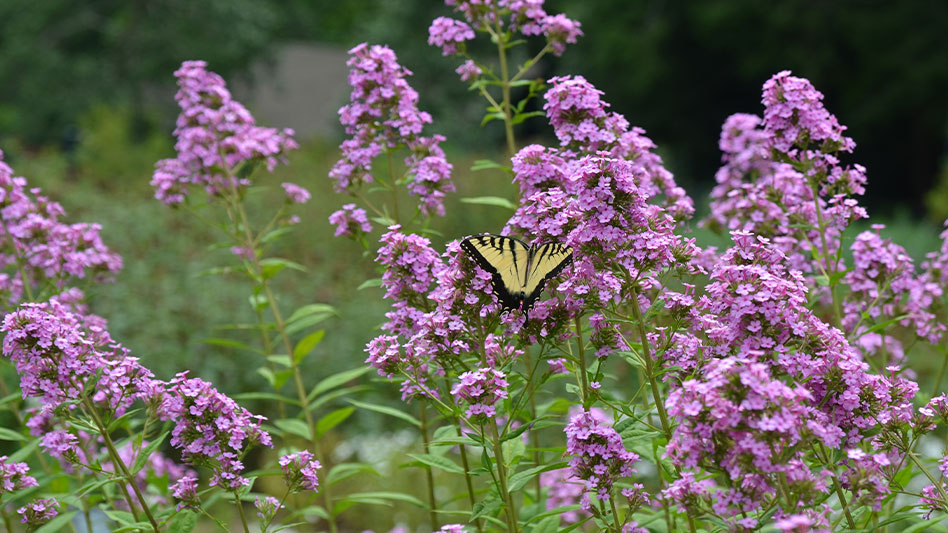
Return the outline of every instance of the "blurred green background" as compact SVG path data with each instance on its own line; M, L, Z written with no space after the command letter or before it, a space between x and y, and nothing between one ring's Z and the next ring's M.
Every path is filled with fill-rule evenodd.
M291 180L312 190L315 198L300 211L302 222L276 252L309 268L277 277L284 309L319 301L336 306L341 315L324 326L330 332L306 365L311 384L330 373L359 366L387 307L378 288L356 290L363 281L378 276L369 256L353 241L334 238L326 217L349 199L333 194L327 174L343 136L334 113L346 101L345 50L363 41L388 44L415 74L410 83L420 92L420 106L434 115L433 131L445 134L459 192L449 198L446 217L435 222L436 246L468 233L499 230L509 213L495 207L459 204L460 196L512 196L513 189L503 174L468 170L476 159L503 157L503 130L497 122L478 127L485 106L455 76L456 61L426 44L429 21L451 10L433 0L202 0L87 0L4 0L0 7L0 145L8 165L66 207L69 221L100 222L105 242L124 257L125 267L114 284L97 287L93 309L110 320L111 332L162 379L187 368L229 393L267 389L252 355L204 343L202 339L235 335L221 325L254 320L243 281L200 274L232 259L228 251L214 247L217 237L185 213L167 208L152 198L149 182L156 160L173 155L172 131L177 113L173 72L184 59L203 59L226 80L263 126L297 127L301 146L273 176L262 175L252 201L262 210L283 200L279 182ZM865 202L874 218L918 260L940 244L937 237L948 210L948 5L945 1L709 1L705 2L549 0L547 12L563 12L582 23L585 36L561 57L544 60L533 76L582 75L604 91L613 109L648 131L675 177L695 199L701 216L721 157L716 145L722 121L733 112L760 113L760 85L784 68L812 81L858 145L852 160L868 167L869 185ZM331 437L342 442L333 458L384 456L385 447L414 445L391 420L360 412ZM536 117L518 129L518 142L554 142L546 121ZM414 469L396 481L411 493L420 473ZM384 384L371 393L391 400L395 388ZM702 243L723 240L695 229ZM384 527L363 516L365 527ZM246 404L265 413L267 406Z

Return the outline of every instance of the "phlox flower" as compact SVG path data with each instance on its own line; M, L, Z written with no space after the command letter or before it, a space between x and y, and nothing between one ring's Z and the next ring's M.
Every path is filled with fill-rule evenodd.
M371 231L372 227L369 221L365 210L356 207L356 204L347 204L342 206L342 209L332 213L329 218L329 222L337 227L334 236L342 236L358 238Z
M7 456L0 456L0 495L7 493L14 492L26 488L38 486L36 479L28 474L29 468L27 464L22 462L15 463L13 462L7 463Z
M573 416L565 429L567 444L566 453L570 455L570 474L573 479L582 480L585 484L585 493L581 502L582 508L588 511L591 504L588 496L595 493L600 501L610 497L613 484L620 478L631 476L635 471L632 465L639 460L639 456L626 450L618 433L609 425L599 419L590 411L582 411Z
M508 386L504 373L494 368L480 368L473 371L466 372L460 375L457 383L452 386L451 393L459 403L463 402L469 405L464 414L475 423L491 423L487 421L497 415L496 406L497 402L507 397L506 387Z
M372 182L372 161L376 156L404 145L410 151L404 162L409 176L408 191L419 200L418 208L425 215L444 214L443 198L446 193L455 191L450 175L452 168L439 144L445 140L441 135L422 136L424 125L432 123L431 114L418 110L418 94L406 81L412 72L398 63L395 53L388 47L363 43L349 50L350 58L347 63L350 69L348 80L351 87L350 102L339 110L340 120L351 137L341 144L342 157L334 166L328 175L335 181L335 191L353 193L364 183Z
M34 528L42 525L48 522L57 516L59 504L55 498L50 498L46 499L36 499L27 505L17 509L17 513L22 516L21 522L27 524Z
M196 466L208 467L212 470L211 485L221 487L227 490L235 490L248 484L249 480L241 476L244 467L240 459L250 445L257 444L272 447L270 435L260 427L264 417L253 415L230 398L219 392L209 383L198 378L187 378L187 372L182 372L172 379L158 409L159 419L175 421L172 431L171 445L181 450L184 461Z
M206 69L207 65L205 61L185 61L175 73L180 88L175 97L181 109L174 133L176 137L176 158L159 161L151 183L156 189L155 197L168 205L183 203L192 186L202 186L210 196L218 196L247 187L251 182L246 178L237 177L237 172L242 165L263 162L270 172L289 150L297 148L291 129L279 130L257 126L253 117L243 105L233 99L223 79L217 74Z
M314 454L306 450L293 453L282 456L279 460L279 464L283 473L283 478L289 490L294 492L304 489L314 491L318 491L319 482L317 476L316 471L322 468L320 462L314 459Z

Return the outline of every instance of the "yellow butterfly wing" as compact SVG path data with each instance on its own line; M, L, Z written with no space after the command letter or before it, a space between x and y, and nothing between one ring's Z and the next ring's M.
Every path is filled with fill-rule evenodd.
M492 286L504 310L515 309L528 310L539 296L547 279L559 273L572 260L572 249L560 243L551 243L531 248L521 241L510 237L485 234L466 238L461 243L461 247L480 267L492 275Z
M548 243L531 248L529 266L523 283L524 301L524 307L529 308L539 297L545 285L546 281L560 273L572 261L572 249L568 246L558 243Z

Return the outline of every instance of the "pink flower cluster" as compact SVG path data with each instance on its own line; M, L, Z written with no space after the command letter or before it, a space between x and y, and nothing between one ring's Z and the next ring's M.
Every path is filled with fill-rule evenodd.
M805 79L794 77L785 71L774 76L764 84L762 100L765 106L763 119L753 115L735 114L725 122L720 139L724 165L716 175L717 185L712 192L711 214L703 223L718 229L750 231L770 239L788 255L791 266L804 272L820 271L820 264L830 273L838 268L827 258L815 263L813 257L835 255L839 250L841 232L855 220L867 217L867 213L853 197L864 193L865 170L861 165L846 166L840 165L839 152L851 152L854 146L851 139L842 135L845 128L822 105L822 95Z
M40 399L45 410L52 410L62 404L80 397L84 391L92 390L92 400L102 407L120 416L138 398L148 400L154 389L153 374L139 363L137 358L128 356L127 350L113 340L103 328L102 319L77 314L56 299L40 304L25 304L16 311L4 316L2 330L6 334L3 341L3 354L15 362L23 397L33 396Z
M121 257L107 249L100 237L101 226L97 224L65 224L60 219L66 214L61 205L42 195L39 188L29 188L25 177L15 177L12 170L3 160L3 154L0 150L0 268L0 304L9 310L23 299L26 284L36 297L44 290L61 291L82 278L97 282L109 280L122 266Z
M322 468L320 462L314 459L314 455L306 449L302 451L293 453L282 456L279 460L279 464L283 473L283 478L289 490L294 492L304 489L317 492L319 484L316 471Z
M925 276L916 277L913 261L902 247L880 236L883 225L873 225L873 231L867 231L857 235L851 247L853 264L843 280L849 287L849 292L843 304L843 327L858 336L858 345L868 354L884 349L896 362L904 357L901 341L889 335L883 339L881 333L867 331L871 325L902 316L901 324L910 327L918 336L936 344L945 329L933 312L943 291L938 283ZM868 315L868 322L863 312Z
M55 498L50 498L46 499L37 499L25 506L17 509L17 513L22 516L21 522L27 524L34 528L42 525L48 522L57 516L59 504Z
M405 161L409 177L408 185L409 193L418 198L418 208L423 215L444 214L443 200L446 193L455 191L450 176L452 168L439 144L445 139L439 135L427 137L422 135L423 127L432 122L431 115L418 109L418 94L405 79L412 73L398 63L395 53L387 47L363 43L350 50L349 68L350 102L339 110L340 120L351 137L340 145L342 157L333 167L329 175L335 182L335 191L354 193L363 183L372 182L372 162L375 157L404 145L410 152ZM393 176L389 186L393 187L398 179Z
M665 406L678 423L665 453L680 466L722 473L731 479L743 479L741 485L717 490L714 511L723 517L756 510L765 497L775 496L778 479L805 503L826 486L829 470L811 471L808 454L816 442L830 450L863 445L880 426L897 428L912 421L911 401L917 391L917 384L899 377L874 375L838 329L828 327L807 307L806 288L801 272L785 270L786 256L765 239L745 232L733 232L734 246L726 252L711 273L706 292L688 313L691 331L676 336L666 364L682 364L680 358L692 358L693 376L671 391ZM888 453L888 443L878 439L870 444Z
M630 161L635 175L635 183L649 201L660 199L667 212L677 220L689 219L694 211L693 201L681 187L677 186L672 175L664 166L661 158L653 152L656 146L645 134L643 129L636 127L631 128L627 120L620 114L606 111L610 104L602 100L603 93L581 76L553 77L549 82L554 85L545 95L544 109L558 139L566 151L563 155L568 159L576 159L579 154L596 155L605 150L612 157Z
M192 185L202 186L210 196L218 196L244 188L250 184L249 179L238 176L242 165L264 162L270 172L289 150L297 148L291 129L279 130L257 126L253 117L244 106L232 98L223 79L217 74L206 69L207 65L205 61L185 61L175 75L178 80L179 90L175 97L182 111L178 118L175 131L177 157L159 161L151 183L156 189L155 197L166 204L173 205L183 203Z
M356 204L347 204L342 206L342 209L332 213L329 218L329 222L337 227L334 236L344 236L354 238L359 238L372 231L372 227L369 221L365 210L356 207Z
M428 43L442 48L443 55L452 55L465 52L458 44L474 38L473 29L486 31L487 26L506 27L508 31L519 31L523 36L544 35L554 54L560 56L565 50L567 44L574 44L578 38L583 35L579 22L568 18L564 14L548 15L543 8L543 0L445 0L446 4L452 7L466 19L467 23L444 17L437 18L430 27Z
M39 486L36 479L28 474L29 468L27 464L22 462L16 463L7 463L7 456L0 456L0 495L31 487Z
M261 428L262 416L254 416L226 395L220 393L209 383L198 378L187 378L187 372L182 372L170 381L158 410L160 419L174 421L171 444L182 451L182 458L193 465L211 468L212 472L210 484L228 490L234 490L249 484L249 480L241 475L245 467L240 459L250 445L257 444L272 447L270 435Z
M570 460L570 472L573 479L582 480L585 484L585 491L581 503L584 509L588 511L591 504L588 494L595 493L600 501L612 497L612 487L618 479L631 476L635 471L632 465L639 460L639 456L626 450L621 438L613 428L599 419L591 411L583 411L573 416L565 429L567 440L566 453L572 456Z
M503 372L493 368L480 368L473 371L466 372L460 375L457 383L452 386L451 393L457 400L468 404L465 414L473 423L491 423L487 420L497 416L496 405L500 400L507 398L506 388L508 383Z
M200 507L200 502L197 494L198 480L195 476L186 476L179 479L169 487L172 492L172 496L180 501L175 508L179 511L185 509L196 509Z

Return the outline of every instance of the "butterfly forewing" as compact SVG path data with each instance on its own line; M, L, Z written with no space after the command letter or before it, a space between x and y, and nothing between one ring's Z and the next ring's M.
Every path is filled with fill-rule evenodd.
M559 273L572 258L572 252L569 247L558 243L551 243L531 248L521 241L507 237L486 234L467 238L461 242L462 249L483 269L492 275L492 286L505 310L519 308L528 309L539 296L547 279Z

